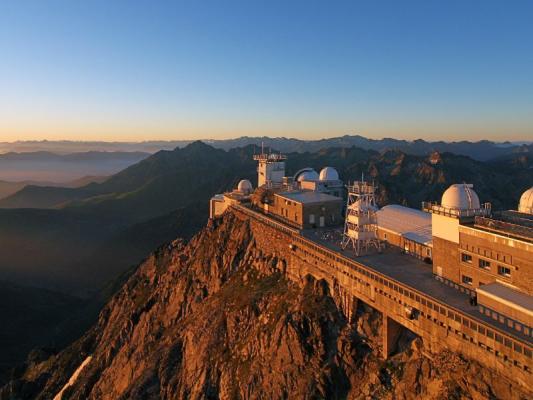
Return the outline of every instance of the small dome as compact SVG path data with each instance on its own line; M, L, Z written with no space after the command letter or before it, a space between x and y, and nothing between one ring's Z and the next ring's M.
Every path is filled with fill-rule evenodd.
M321 181L330 181L339 180L339 176L337 170L332 167L326 167L322 169L320 173L319 178Z
M309 169L311 170L306 170L298 174L297 179L298 182L307 181L312 181L317 180L319 179L319 175L315 170Z
M250 181L245 179L243 180L242 180L238 183L237 190L238 191L242 193L249 194L253 189L253 187Z
M441 204L443 207L451 209L467 210L468 209L480 209L480 202L478 197L474 190L472 184L453 184L445 191L442 197Z
M531 187L523 193L520 199L519 205L518 207L518 211L524 213L533 214L533 187Z

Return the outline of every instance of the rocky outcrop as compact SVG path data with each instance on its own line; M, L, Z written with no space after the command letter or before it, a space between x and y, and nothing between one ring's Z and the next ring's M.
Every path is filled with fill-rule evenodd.
M507 398L512 399L527 398L516 387L461 356L447 352L428 354L419 339L406 335L400 339L400 352L386 361L379 358L381 315L360 302L355 317L349 322L338 306L338 300L325 282L308 278L300 285L288 281L283 274L284 264L265 249L259 249L247 222L228 212L221 221L211 223L186 246L181 240L161 248L149 257L102 311L97 324L75 343L59 354L32 358L0 392L0 399L52 399L63 389L62 399L312 399L321 398L344 399L382 398L389 399Z

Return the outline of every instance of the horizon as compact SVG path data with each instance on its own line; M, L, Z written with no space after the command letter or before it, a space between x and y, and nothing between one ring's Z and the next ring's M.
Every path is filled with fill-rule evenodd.
M533 131L533 81L529 72L533 69L533 28L527 19L533 10L533 4L524 1L505 4L498 2L447 2L443 4L416 1L408 5L391 2L376 4L339 2L333 5L310 2L252 4L248 2L183 4L162 1L151 5L139 1L108 3L99 1L88 4L54 1L46 4L38 2L0 4L0 52L6 56L0 68L0 84L4 90L0 103L0 141L33 140L54 140L122 142L192 140L221 140L243 136L295 137L304 140L337 137L351 131L372 139L391 137L404 140L449 141L528 141Z
M310 141L310 142L335 139L359 137L364 139L377 141L390 140L404 141L411 143L418 141L424 141L428 143L435 143L439 142L446 143L455 143L466 142L470 143L489 142L496 144L511 144L515 145L522 144L532 144L533 140L494 140L483 138L473 140L468 138L453 140L447 140L439 137L429 140L420 137L416 137L412 139L390 136L374 137L370 137L358 134L346 134L337 136L328 136L317 138L304 138L292 136L273 136L269 135L257 136L246 135L221 138L211 138L207 137L191 138L167 139L158 139L158 138L142 140L88 140L66 139L34 139L7 141L0 141L0 144L9 145L20 143L20 144L29 143L64 143L95 144L99 143L106 144L137 144L185 142L194 142L198 141L206 143L228 141L244 139L258 139Z

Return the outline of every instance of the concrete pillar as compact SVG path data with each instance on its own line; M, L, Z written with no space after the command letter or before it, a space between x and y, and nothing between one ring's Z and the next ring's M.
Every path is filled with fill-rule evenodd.
M357 311L358 302L358 298L350 294L349 297L349 317L348 321L351 323L354 319Z
M383 313L383 348L383 353L382 355L384 359L388 358L396 348L397 341L402 329L401 325L391 318L385 313Z

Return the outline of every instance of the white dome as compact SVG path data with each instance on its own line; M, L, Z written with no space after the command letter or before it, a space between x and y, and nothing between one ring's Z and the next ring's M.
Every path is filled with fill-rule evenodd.
M332 167L326 167L322 169L320 173L319 178L321 181L330 181L339 180L339 176L337 171Z
M307 181L312 181L317 180L319 179L319 175L315 170L309 169L311 170L306 170L302 172L297 175L297 180L298 182Z
M473 189L473 184L453 184L445 191L442 197L441 204L443 207L451 209L467 210L468 209L480 209L480 202L478 197Z
M533 187L531 187L523 193L520 199L518 210L520 212L524 213L533 214Z
M253 189L253 187L250 181L245 179L239 182L237 187L237 191L247 194L251 192Z

